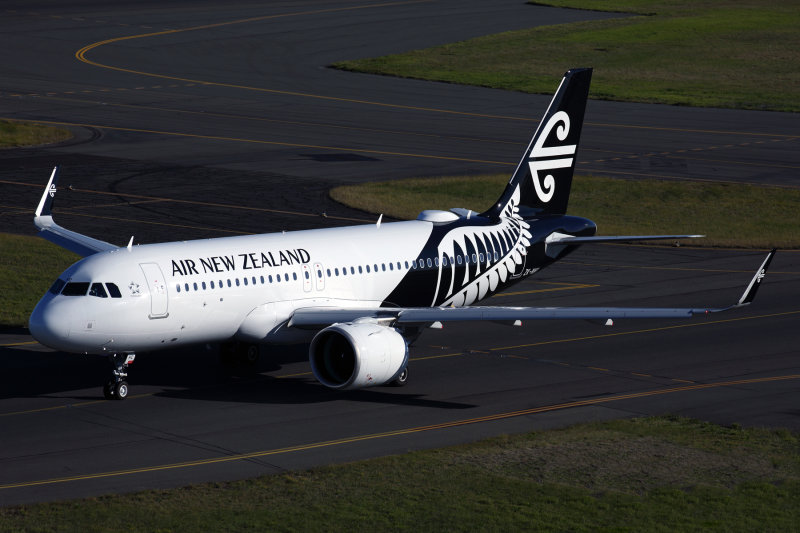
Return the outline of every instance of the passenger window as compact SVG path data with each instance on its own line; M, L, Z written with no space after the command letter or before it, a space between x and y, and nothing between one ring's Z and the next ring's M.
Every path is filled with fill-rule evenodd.
M240 285L240 280L237 278L235 278L235 284L238 288Z
M279 284L281 280L281 277L279 273L277 276L276 274L276 280Z
M358 270L359 274L362 274L363 272L362 266L359 265Z
M269 275L268 278L268 280L270 284L273 283L273 279L272 275Z
M483 263L484 261L484 255L482 252L479 256L480 262Z
M382 263L381 267L382 271L386 272L386 267L385 263Z
M187 282L185 285L185 290L187 293L190 289L189 290L189 285Z
M457 256L456 258L457 260L457 264L460 265L462 264L462 258L461 256Z
M409 264L407 260L404 263L405 268L408 269L409 269Z
M322 274L321 270L317 270L318 279L319 278L323 277L322 276Z
M247 278L243 278L243 282L246 287L248 284L248 280Z
M427 265L429 268L432 267L432 263L431 258L427 258L426 263L427 261Z
M472 254L472 261L473 263L477 262L477 258L476 254Z
M351 275L354 275L355 274L355 270L353 266L352 267L351 265L350 270Z
M442 259L442 266L447 266L448 264L448 260L447 256L444 256Z
M374 272L378 273L376 272L378 272L378 268L377 264L372 265L374 266Z
M335 268L335 274L338 278L339 274L339 269L337 268Z
M424 268L424 259L420 258L422 259L419 259L419 266L420 268Z
M293 272L292 275L294 281L297 281L298 277L297 279L297 274Z
M196 282L194 282L193 285L194 290L197 291L198 291L198 286Z
M254 276L252 276L251 280L253 285L256 285L257 284L256 277Z
M289 277L288 273L285 273L284 275L284 279L287 283L289 281Z
M87 282L71 282L66 284L61 294L65 296L86 296L90 284Z
M227 286L230 287L232 286L231 280L229 278L227 281Z
M435 258L434 259L434 263L437 268L439 265L439 258L437 257Z
M326 269L327 275L329 277L331 277L331 271L328 267L328 269Z
M215 284L213 280L211 281L210 282L210 288L213 289L215 288Z
M304 274L305 279L309 279L310 277L309 272L307 271L305 271Z
M265 279L263 275L261 276L260 277L260 281L262 285L265 284Z
M347 275L347 270L345 266L342 270L342 275L345 276Z
M366 265L366 272L369 273L370 273L370 266L368 265Z
M202 282L202 289L205 290L206 290L207 286L206 288L206 282Z
M57 279L50 288L49 291L53 294L58 295L64 287L66 283L66 282L60 279Z
M401 264L400 261L397 261L396 265L398 270L402 269L401 268Z
M108 298L107 294L102 284L103 283L92 283L91 287L89 291L89 295L102 298Z
M181 288L179 284L176 284L176 292L180 293L181 292Z
M392 272L394 270L393 263L389 263L389 268Z

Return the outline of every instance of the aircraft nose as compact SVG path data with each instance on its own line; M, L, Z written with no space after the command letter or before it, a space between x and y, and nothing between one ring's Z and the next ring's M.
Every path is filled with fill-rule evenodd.
M33 338L43 345L56 349L61 349L67 343L70 329L70 317L59 310L59 306L55 305L52 298L45 297L38 303L30 317L29 322L29 329Z

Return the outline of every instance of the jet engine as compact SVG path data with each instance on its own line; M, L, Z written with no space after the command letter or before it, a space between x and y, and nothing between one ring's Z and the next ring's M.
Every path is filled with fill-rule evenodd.
M309 354L312 370L316 378L325 386L341 390L361 388L385 384L397 378L406 367L408 360L408 348L404 338L396 329L380 325L375 320L365 319L347 323L335 324L320 331L313 339L310 345Z

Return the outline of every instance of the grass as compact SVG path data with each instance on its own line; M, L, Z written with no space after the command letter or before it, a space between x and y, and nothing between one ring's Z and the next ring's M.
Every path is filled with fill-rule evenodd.
M62 272L71 264L78 260L78 256L40 238L14 235L0 233L0 326L21 326L27 324L29 316L38 301L58 276Z
M682 181L628 180L589 176L575 176L568 213L591 219L598 224L598 233L606 235L645 234L705 234L708 238L691 241L696 245L753 248L800 248L800 228L795 221L800 208L800 191L796 190L740 184L726 184ZM421 210L466 207L479 212L489 207L507 182L508 176L504 174L469 177L449 177L402 180L336 187L330 194L333 199L348 206L401 219L415 218Z
M502 33L407 53L335 63L334 67L347 70L547 94L551 94L560 76L569 67L595 67L590 98L697 106L800 112L800 1L744 0L551 0L548 5L638 13L613 19L548 26Z
M499 437L474 444L420 452L236 482L203 484L189 487L0 509L0 523L6 532L107 531L110 523L124 532L177 531L478 531L538 530L555 531L794 531L800 518L800 457L797 434L782 430L728 428L683 418L659 417L586 424L560 430Z
M50 144L64 141L72 138L72 134L69 130L42 125L22 123L7 121L0 121L0 148L9 148Z

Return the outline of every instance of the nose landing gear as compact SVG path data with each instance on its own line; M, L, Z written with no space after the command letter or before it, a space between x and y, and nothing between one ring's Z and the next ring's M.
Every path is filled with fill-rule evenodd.
M128 396L129 388L127 381L127 368L135 360L135 354L132 353L128 354L113 354L109 356L109 361L113 367L111 380L106 383L103 388L104 397L109 400L123 400Z

